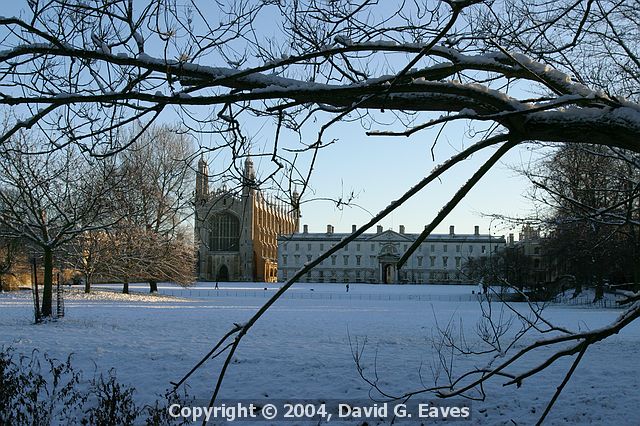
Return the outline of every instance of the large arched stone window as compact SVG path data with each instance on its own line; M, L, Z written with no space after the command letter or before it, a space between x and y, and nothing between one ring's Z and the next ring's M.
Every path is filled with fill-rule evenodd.
M219 251L239 251L240 224L237 217L229 213L220 213L212 216L209 220L209 250L214 252Z

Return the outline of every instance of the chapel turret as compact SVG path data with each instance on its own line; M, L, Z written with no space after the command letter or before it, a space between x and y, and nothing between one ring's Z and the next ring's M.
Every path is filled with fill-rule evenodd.
M196 187L195 191L196 197L198 201L206 200L209 195L209 176L208 165L204 158L203 154L198 162L198 167L196 175Z

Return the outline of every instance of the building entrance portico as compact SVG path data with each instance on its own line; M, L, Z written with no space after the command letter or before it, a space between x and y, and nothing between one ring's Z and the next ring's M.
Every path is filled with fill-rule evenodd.
M378 257L379 265L379 282L386 284L393 284L398 282L397 265L399 258L396 247L392 244L385 244L382 248Z
M390 263L381 264L382 270L382 279L381 281L385 284L392 284L397 282L397 269L395 264Z

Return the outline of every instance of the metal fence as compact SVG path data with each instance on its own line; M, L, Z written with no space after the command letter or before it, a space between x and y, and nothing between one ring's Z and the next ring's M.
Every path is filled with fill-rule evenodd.
M575 306L580 306L588 308L598 308L615 309L624 308L624 305L621 305L617 302L625 298L621 295L608 293L601 299L594 301L594 296L589 294L583 295L579 295L575 298L570 295L558 295L553 301L552 303Z
M360 293L352 291L342 293L314 291L302 291L298 290L285 292L281 297L282 299L313 300L360 300L383 301L406 301L427 302L431 301L470 302L477 301L486 297L478 293L472 294L402 294L380 293ZM199 289L195 288L175 289L161 289L159 290L160 294L178 297L201 299L235 297L270 298L276 290L272 288L266 290L254 289L249 290L241 289ZM610 294L594 303L593 296L583 295L573 298L569 295L562 295L555 298L551 303L574 306L581 306L587 308L605 308L609 309L622 307L616 302L623 297ZM488 295L494 301L501 301L500 297L496 295Z
M302 300L307 299L314 300L352 300L407 301L458 301L462 302L473 301L477 301L480 296L479 294L457 294L450 295L428 294L401 294L379 293L360 293L351 291L342 293L328 292L318 292L310 291L291 291L285 292L282 296L283 299L295 299ZM269 298L275 293L274 289L264 290L235 290L221 289L217 290L213 289L160 289L158 293L178 297L199 298L247 297L262 298Z

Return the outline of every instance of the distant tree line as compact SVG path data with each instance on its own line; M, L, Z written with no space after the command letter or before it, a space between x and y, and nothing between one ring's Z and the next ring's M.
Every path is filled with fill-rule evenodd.
M571 275L575 280L578 292L584 284L596 288L597 298L601 297L604 284L628 285L637 289L640 282L640 155L616 148L584 144L574 145L562 145L543 163L538 171L528 174L535 187L534 200L547 207L548 216L543 219L547 229L547 236L544 240L543 250L548 267L555 276Z
M546 158L524 172L532 184L531 198L541 214L527 221L536 222L544 233L511 246L490 258L468 261L464 271L477 280L513 285L519 288L557 285L558 290L569 285L575 287L577 296L586 286L596 289L596 299L601 298L606 285L638 290L640 285L640 155L621 149L587 144L563 144L555 148L544 147Z

